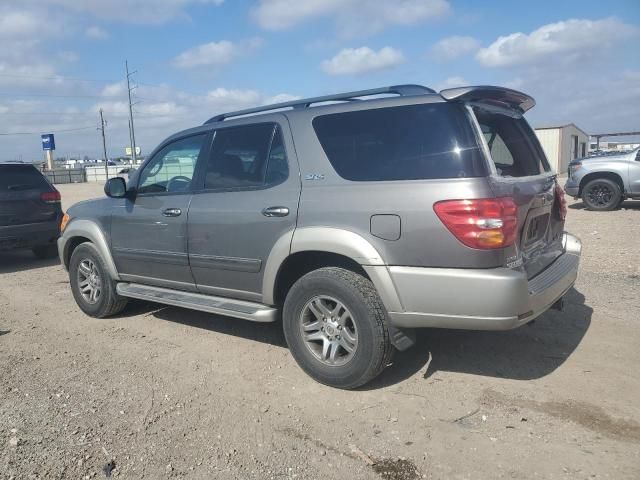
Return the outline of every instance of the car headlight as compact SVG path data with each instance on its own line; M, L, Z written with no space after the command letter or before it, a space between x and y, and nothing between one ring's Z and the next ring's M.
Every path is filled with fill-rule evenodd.
M582 164L578 162L579 163L574 163L569 165L568 173L569 177L572 177L582 166Z

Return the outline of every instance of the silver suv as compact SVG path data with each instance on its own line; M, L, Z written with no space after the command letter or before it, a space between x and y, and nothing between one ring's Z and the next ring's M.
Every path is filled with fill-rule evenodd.
M616 155L596 156L573 160L568 166L568 179L565 185L565 192L575 198L581 198L587 209L597 211L608 211L616 209L626 198L635 199L640 199L640 148L627 152L621 152Z
M523 114L536 103L531 97L513 90L489 86L457 88L437 92L419 85L403 85L300 100L214 116L201 126L175 134L161 143L127 184L120 178L111 178L105 186L106 198L76 204L68 211L58 245L61 260L68 269L73 294L80 308L90 316L103 317L121 312L130 297L260 322L282 321L286 341L296 361L313 379L340 388L356 388L377 376L390 361L393 352L413 345L413 328L428 327L487 330L511 329L529 322L553 306L558 306L576 279L581 247L579 240L563 231L566 208L564 194Z

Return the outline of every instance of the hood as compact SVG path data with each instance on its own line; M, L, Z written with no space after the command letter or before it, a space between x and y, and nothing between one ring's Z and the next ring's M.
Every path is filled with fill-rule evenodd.
M72 218L96 216L96 215L108 213L111 207L111 203L109 198L104 197L95 199L85 200L77 203L68 208L67 212Z
M570 165L578 163L586 163L590 164L603 163L621 160L628 160L635 157L639 150L639 148L630 152L618 153L614 154L606 155L589 156L572 160L569 164Z

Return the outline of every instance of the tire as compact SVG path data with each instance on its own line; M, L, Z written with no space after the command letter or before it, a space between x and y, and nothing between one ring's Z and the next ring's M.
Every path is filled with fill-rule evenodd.
M48 259L56 257L58 254L57 245L53 244L47 244L45 245L39 245L32 248L32 251L36 258L41 259Z
M620 187L616 182L606 178L598 178L588 182L584 187L582 191L582 199L588 210L597 211L610 211L618 208L622 198L622 193Z
M327 267L310 272L299 279L288 292L283 308L283 328L288 347L299 366L311 377L321 383L341 389L351 389L364 385L380 374L389 363L395 350L391 343L384 306L371 281L357 273L337 267ZM322 322L323 312L328 315L328 322ZM326 351L323 347L326 343L331 345Z
M120 296L116 293L116 284L109 275L102 258L97 249L92 243L87 242L81 244L74 250L70 260L69 269L69 276L72 292L77 304L83 312L92 317L103 318L114 315L122 311L127 303L127 299ZM94 295L90 292L99 291Z

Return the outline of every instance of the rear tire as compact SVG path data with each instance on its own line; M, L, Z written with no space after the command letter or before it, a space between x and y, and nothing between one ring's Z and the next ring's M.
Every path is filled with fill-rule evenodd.
M588 182L583 188L582 193L582 199L587 209L594 211L610 211L618 208L622 198L622 193L619 184L607 178L598 178Z
M351 389L365 384L380 374L389 363L395 350L391 343L384 306L371 281L360 274L338 267L327 267L310 272L298 280L287 294L283 312L283 327L287 343L295 360L306 373L319 382L336 388Z
M92 317L102 318L114 315L122 311L127 303L127 299L118 295L116 291L116 283L110 277L100 254L93 244L87 242L81 244L74 250L69 263L69 276L72 292L77 304L83 312Z
M32 251L36 258L41 259L48 259L56 257L58 253L57 246L54 244L47 244L45 245L41 245L33 247Z

